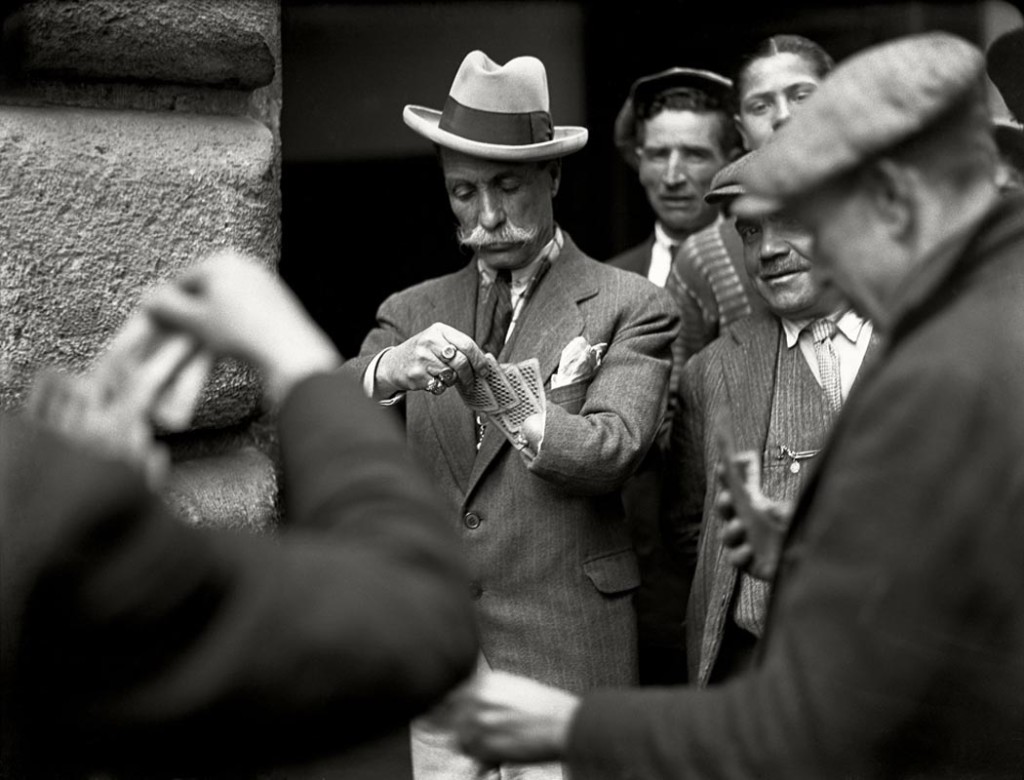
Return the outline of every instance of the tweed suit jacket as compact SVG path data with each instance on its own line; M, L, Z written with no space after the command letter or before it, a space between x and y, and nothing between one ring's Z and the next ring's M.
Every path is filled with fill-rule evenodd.
M1024 196L1006 196L946 258L933 257L903 293L899 316L846 402L818 464L800 495L784 546L757 668L714 689L595 693L584 698L570 733L569 767L583 777L862 778L1020 778L1024 772L1024 565L1024 271Z
M603 685L628 685L636 680L636 628L632 594L640 581L619 490L650 448L665 408L671 343L679 322L665 293L649 281L590 259L567 236L563 248L518 321L513 336L498 359L507 362L538 358L547 390L547 414L542 447L532 460L514 449L495 426L489 426L479 451L475 450L473 416L455 390L436 397L426 392L409 392L404 399L407 438L449 500L453 524L459 528L471 573L484 655L493 668L516 672L576 691ZM374 355L439 321L472 335L479 274L475 259L458 272L422 283L389 297L378 310L378 325L365 339L360 356L343 367L361 376ZM580 334L592 344L608 343L603 362L593 379L550 390L563 346Z
M713 505L718 492L715 470L722 457L713 423L719 410L727 410L736 449L763 453L768 438L781 329L779 318L761 309L725 328L722 335L688 361L682 373L680 414L672 433L672 445L668 473L669 511L665 512L666 533L679 557L695 567L686 614L686 649L690 681L706 686L729 618L738 577L736 568L727 561L718 534L723 524ZM873 334L863 361L868 363L877 351L880 339ZM799 419L804 410L795 409L791 411Z
M407 727L408 720L428 709L474 669L477 647L472 607L465 591L465 572L438 493L408 455L400 428L347 377L319 374L294 387L280 408L279 423L287 527L275 538L223 530L191 528L168 513L137 471L11 416L0 421L0 545L3 739L1 777L107 777L251 777L268 768L329 756L348 767L344 754L364 741Z

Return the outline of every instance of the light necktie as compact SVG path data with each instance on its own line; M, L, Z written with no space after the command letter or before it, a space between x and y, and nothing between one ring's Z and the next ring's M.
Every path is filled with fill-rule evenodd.
M842 404L841 377L838 356L833 346L832 339L837 329L835 323L831 319L822 318L813 322L811 326L811 333L822 385L830 410L833 415L838 413Z
M500 353L504 345L513 314L513 308L511 298L511 271L503 269L498 270L489 290L486 304L487 308L487 315L485 322L488 327L487 335L481 342L481 349L497 357Z

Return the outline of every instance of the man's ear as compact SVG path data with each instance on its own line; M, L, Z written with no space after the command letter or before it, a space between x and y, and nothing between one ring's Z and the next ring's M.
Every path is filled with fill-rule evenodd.
M871 164L864 172L866 191L882 224L894 239L905 239L916 229L915 192L913 172L890 159L882 157Z
M557 158L549 162L549 169L552 181L552 188L551 193L553 199L557 194L560 186L561 176L561 158Z

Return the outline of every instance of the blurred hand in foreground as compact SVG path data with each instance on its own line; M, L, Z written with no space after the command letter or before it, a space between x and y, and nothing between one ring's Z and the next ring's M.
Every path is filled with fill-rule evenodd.
M730 564L758 579L770 581L774 578L792 508L790 502L777 502L765 496L758 490L749 491L743 512L738 512L738 504L726 482L724 467L720 467L718 473L721 489L714 503L724 522L719 538L725 549L726 558Z
M144 310L162 327L189 334L201 345L215 354L234 357L253 364L265 378L267 399L278 404L295 383L311 374L336 368L341 362L341 357L329 338L310 317L294 294L281 279L251 258L232 251L222 251L213 255L171 283L156 290L143 303Z
M529 678L498 671L492 671L478 676L450 696L452 719L462 751L482 761L493 763L505 762L528 763L560 760L564 757L571 723L579 704L579 699L566 691L543 684Z

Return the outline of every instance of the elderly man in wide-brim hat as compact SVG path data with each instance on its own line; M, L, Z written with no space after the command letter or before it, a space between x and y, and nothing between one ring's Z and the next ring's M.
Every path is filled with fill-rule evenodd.
M472 572L468 586L477 602L483 667L522 673L579 692L603 686L634 684L637 678L636 631L633 595L640 580L619 491L653 441L665 408L671 343L679 323L667 294L642 278L588 258L554 219L553 202L562 175L559 158L584 146L586 129L553 125L549 109L546 71L537 58L520 56L500 66L478 50L464 57L442 111L407 105L404 122L436 145L460 243L474 253L470 263L455 273L422 282L385 299L358 356L345 366L379 402L401 404L409 445L426 464L448 500ZM488 352L504 364L537 360L545 413L528 417L512 437L485 414L474 414L463 399L488 372ZM481 765L463 756L437 716L414 724L413 759L417 778L487 777ZM561 777L559 764L525 770L515 777Z
M723 685L707 689L598 691L580 698L522 679L496 674L465 698L459 721L464 746L478 756L565 757L575 777L610 778L1019 778L1024 770L1024 565L1024 196L1001 194L994 178L996 158L984 82L984 56L976 44L938 31L890 40L845 59L793 119L773 136L744 175L746 191L732 205L740 218L784 211L804 224L814 238L814 261L884 334L882 348L848 397L792 515L775 578L768 623L754 668ZM765 512L752 502L745 520L765 520Z

